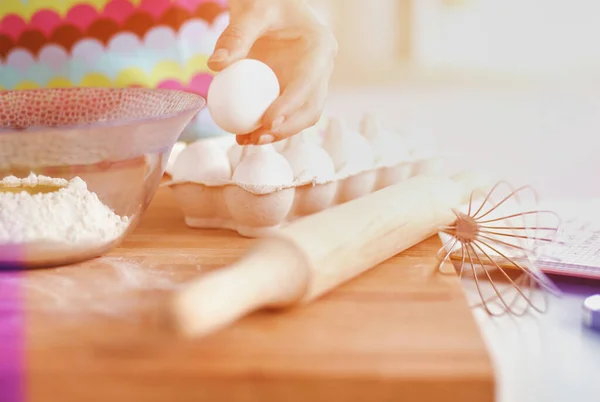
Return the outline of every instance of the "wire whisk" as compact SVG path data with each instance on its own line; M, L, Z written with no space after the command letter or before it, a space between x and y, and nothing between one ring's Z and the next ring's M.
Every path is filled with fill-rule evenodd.
M514 189L508 182L500 181L486 194L472 193L468 205L460 210L453 210L456 220L453 225L440 228L440 237L444 244L438 252L439 263L437 269L440 273L444 262L450 259L454 262L460 278L471 275L480 300L474 307L482 307L489 315L498 316L508 313L521 317L531 309L543 314L547 308L547 291L556 295L561 293L546 275L536 266L536 262L548 246L556 243L560 222L559 216L551 211L538 209L538 195L529 185ZM492 294L486 296L486 289ZM485 279L490 286L485 286Z

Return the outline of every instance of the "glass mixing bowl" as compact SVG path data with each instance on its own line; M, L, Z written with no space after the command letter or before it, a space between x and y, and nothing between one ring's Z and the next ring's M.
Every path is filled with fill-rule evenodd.
M66 88L62 89L42 89L0 92L0 193L0 206L5 212L0 211L0 266L18 269L62 265L79 262L99 256L116 247L135 226L156 192L162 177L172 148L186 126L205 104L204 99L198 95L181 91L135 88L120 89L98 88ZM94 237L95 225L105 224L102 219L87 219L79 215L79 222L86 225L86 236L78 237L71 220L77 217L67 204L53 203L49 198L64 190L63 185L23 186L12 177L27 178L31 175L85 182L89 191L95 193L99 201L123 219L124 224L106 235ZM36 205L30 197L38 197L35 202L42 203L46 214L53 216L52 222L60 222L55 229L38 231L16 239L14 233L26 233L28 228L19 227L19 210L15 209L15 197L24 197L29 205ZM32 220L35 214L22 214L22 221L32 227L39 226L39 221ZM14 213L7 215L8 204Z

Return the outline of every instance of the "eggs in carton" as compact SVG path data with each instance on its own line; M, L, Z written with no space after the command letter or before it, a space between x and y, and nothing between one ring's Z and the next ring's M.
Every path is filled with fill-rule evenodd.
M167 165L172 180L165 184L171 188L180 207L184 212L186 225L196 228L225 228L234 230L245 237L259 237L293 219L315 213L335 205L355 199L406 179L412 175L437 172L443 167L437 154L429 152L425 158L415 159L420 150L411 150L408 142L395 131L384 129L371 115L364 115L359 131L352 130L340 119L330 119L325 131L316 135L314 131L308 130L284 141L262 146L240 146L223 138L199 140L182 149L178 145L177 152Z

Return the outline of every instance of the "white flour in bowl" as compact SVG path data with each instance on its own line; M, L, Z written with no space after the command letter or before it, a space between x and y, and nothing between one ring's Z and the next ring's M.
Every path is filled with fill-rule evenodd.
M0 244L52 242L75 245L106 243L115 240L125 232L129 224L129 218L116 215L111 209L102 203L95 193L89 191L85 182L77 176L70 181L60 178L54 178L32 174L23 180L13 176L6 177L0 181Z

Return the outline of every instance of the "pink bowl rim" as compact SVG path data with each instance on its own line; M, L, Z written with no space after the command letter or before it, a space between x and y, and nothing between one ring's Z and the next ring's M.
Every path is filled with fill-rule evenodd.
M192 106L169 113L143 118L126 118L100 122L92 122L86 123L51 126L40 125L36 126L30 126L23 129L0 127L0 135L5 135L18 133L23 134L42 131L59 131L80 129L87 128L101 128L123 126L128 126L143 123L170 119L193 111L197 113L206 106L206 99L200 95L195 93L181 90L168 89L162 88L120 88L98 87L71 87L67 88L42 88L15 90L0 90L0 98L7 93L46 92L59 90L62 91L74 91L91 90L99 92L127 92L150 93L159 92L172 94L174 96L178 94L193 98L197 101L196 105Z

